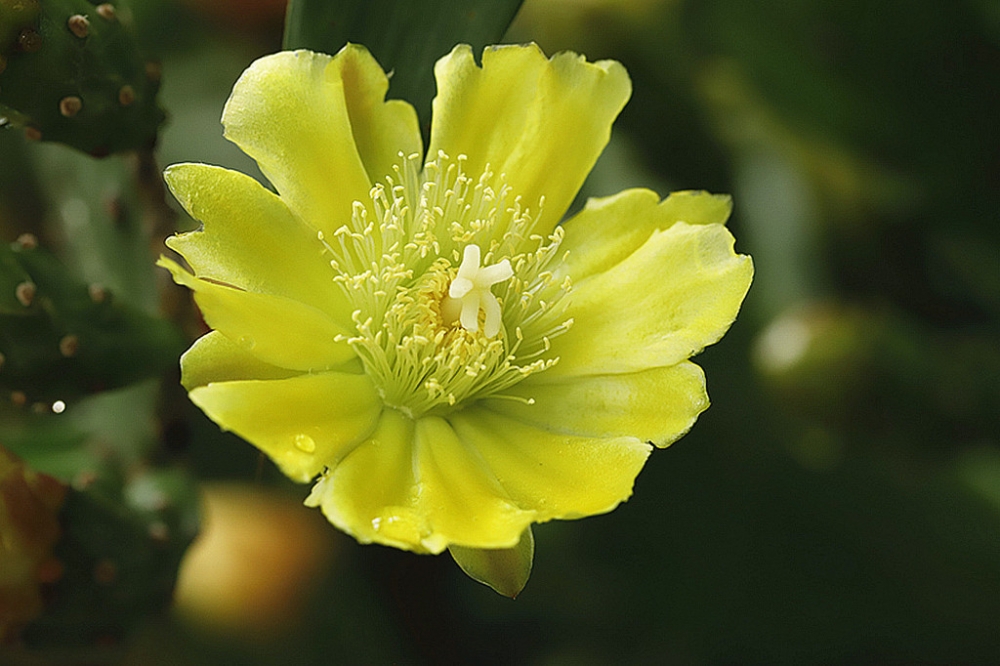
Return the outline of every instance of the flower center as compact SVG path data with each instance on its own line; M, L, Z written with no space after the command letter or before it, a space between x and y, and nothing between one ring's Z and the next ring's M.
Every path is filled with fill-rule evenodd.
M536 216L488 168L476 180L463 173L464 156L454 160L441 153L420 170L419 155L402 156L394 177L372 187L370 203L355 202L351 222L337 230L333 239L320 238L331 257L334 279L354 307L353 318L357 334L347 337L386 403L413 417L456 409L476 398L504 396L503 391L529 375L552 366L558 359L550 355L550 339L566 331L572 322L564 317L561 299L570 289L569 279L557 285L546 268L557 253L563 232L558 227L549 238L530 234Z
M443 313L447 308L446 321L458 319L464 329L474 333L479 330L479 310L485 311L484 335L488 338L493 338L500 331L502 312L499 302L490 289L492 285L510 279L514 274L509 260L505 258L498 263L487 267L480 267L481 251L478 245L470 244L465 247L462 262L454 279L450 285L447 298L442 304ZM458 317L453 316L456 306L461 308Z

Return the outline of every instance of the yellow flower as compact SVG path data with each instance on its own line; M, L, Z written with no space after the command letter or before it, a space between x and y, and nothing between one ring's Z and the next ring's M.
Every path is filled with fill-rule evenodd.
M334 57L304 51L280 53L257 60L239 79L222 115L226 136L256 160L278 195L243 174L201 164L175 165L165 175L172 192L203 228L168 240L191 268L161 258L178 283L190 287L212 331L197 341L182 359L183 381L193 401L220 425L258 446L293 480L316 483L306 502L357 540L436 554L449 547L512 549L532 523L606 513L627 498L652 446L667 446L687 431L708 404L702 370L686 359L718 340L733 321L752 278L751 261L733 252L733 239L723 225L732 207L728 197L683 191L663 200L645 189L588 202L583 211L557 226L609 138L612 123L630 96L631 84L621 64L562 53L548 60L535 45L488 47L479 68L469 46L459 46L435 65L438 90L425 160L415 110L404 101L385 101L388 78L364 47L349 45Z

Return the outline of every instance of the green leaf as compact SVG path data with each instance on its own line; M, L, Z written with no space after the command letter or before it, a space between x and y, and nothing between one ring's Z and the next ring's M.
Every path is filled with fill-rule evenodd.
M449 551L456 562L468 576L490 587L502 595L514 598L522 591L530 576L533 561L534 547L533 533L530 527L522 533L520 541L515 547L508 549L478 549L455 546L449 547Z
M499 41L524 0L424 0L420 2L406 2L398 0L290 0L286 17L284 49L304 48L334 54L348 42L362 44L368 48L386 71L392 72L389 96L408 100L415 106L425 135L428 131L431 106L435 88L433 73L434 63L459 43L469 43L478 54L485 46Z

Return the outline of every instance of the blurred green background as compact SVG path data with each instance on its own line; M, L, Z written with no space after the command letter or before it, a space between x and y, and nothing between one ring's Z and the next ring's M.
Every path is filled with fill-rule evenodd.
M169 376L158 399L155 381L75 405L60 417L74 427L54 426L45 470L70 478L79 441L141 441L141 455L181 466L203 481L209 497L205 542L214 528L227 535L184 576L174 615L145 621L120 655L133 664L521 663L526 664L1000 664L1000 8L991 0L526 0L504 41L537 41L548 54L565 49L623 62L632 76L635 91L581 197L611 194L631 186L732 192L737 249L754 257L757 274L742 313L728 335L696 360L706 369L713 404L686 438L651 457L630 500L608 516L537 526L533 579L515 602L469 580L448 557L422 557L354 542L299 505L306 489L290 484L248 444L222 432L189 404ZM219 116L234 81L254 58L281 48L283 2L132 0L139 45L162 65L160 103L169 116L157 148L158 163L209 162L260 175L253 163L222 138ZM80 213L82 191L105 201L131 163L112 157L99 163L55 145L25 144L20 132L0 132L0 230L7 242L30 230L86 280L112 286L139 310L156 311L155 285L142 264L149 248L91 247L107 219ZM9 446L28 436L21 417L10 417L0 435ZM195 224L178 213L181 229Z

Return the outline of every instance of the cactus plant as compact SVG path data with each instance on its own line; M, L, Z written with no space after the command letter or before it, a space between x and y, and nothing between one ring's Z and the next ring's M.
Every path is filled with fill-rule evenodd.
M4 70L7 60L7 56L17 50L30 50L32 46L37 40L38 19L40 12L40 7L37 0L1 0L0 5L0 74Z
M158 68L142 59L122 20L122 15L112 3L95 3L83 0L0 0L0 113L10 124L23 126L29 138L62 142L95 156L133 149L150 148L155 142L157 128L165 117L154 100L159 84Z
M62 575L47 587L44 613L24 629L21 637L26 647L36 650L95 647L112 648L120 644L140 622L165 610L171 602L177 571L182 555L194 536L198 525L197 493L189 476L176 470L133 470L128 475L108 464L68 493L60 515L64 533L52 551L62 567Z
M69 400L87 393L123 386L138 380L157 375L174 366L185 341L172 325L119 302L112 293L96 285L86 285L73 278L54 256L39 247L32 236L24 236L11 246L0 246L0 359L0 384L17 403L30 404Z
M78 477L72 489L47 475L38 473L0 446L0 581L0 646L17 656L16 645L31 650L36 657L55 654L76 660L88 650L98 649L104 657L117 650L130 631L144 619L162 612L170 603L181 557L193 538L198 524L198 502L193 483L187 475L175 470L133 470L127 475L112 461L106 461L94 472Z

